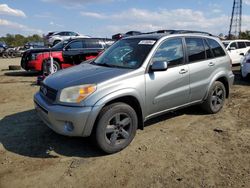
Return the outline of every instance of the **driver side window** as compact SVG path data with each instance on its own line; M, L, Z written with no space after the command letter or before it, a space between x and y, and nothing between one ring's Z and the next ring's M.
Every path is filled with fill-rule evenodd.
M171 67L180 65L184 63L184 55L183 50L182 39L180 38L173 38L175 39L170 39L162 43L158 49L157 50L153 57L153 62L160 61L164 61L168 62L168 67Z

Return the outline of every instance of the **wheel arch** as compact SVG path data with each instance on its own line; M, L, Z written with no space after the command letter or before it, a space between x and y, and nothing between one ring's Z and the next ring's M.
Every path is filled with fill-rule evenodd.
M209 85L208 90L207 88L206 94L204 98L204 101L208 96L209 92L214 82L218 81L222 82L225 87L226 91L226 98L229 98L229 92L230 88L229 83L229 79L225 74L222 74L218 75L212 79L212 80Z
M139 129L143 129L144 127L144 112L143 107L141 103L139 98L136 95L127 93L120 92L124 90L116 92L106 96L98 101L93 108L93 109L90 115L89 116L88 122L85 128L84 129L83 134L84 136L88 136L94 133L95 127L96 129L98 117L102 109L107 106L114 103L121 102L122 102L129 105L130 106L134 109L137 115L138 119L138 127ZM122 93L124 94L122 95L118 95Z

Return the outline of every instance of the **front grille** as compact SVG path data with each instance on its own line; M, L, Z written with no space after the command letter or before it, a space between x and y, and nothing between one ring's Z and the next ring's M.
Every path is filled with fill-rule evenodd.
M55 102L57 95L57 90L51 88L43 84L41 84L40 91L40 93L52 102Z

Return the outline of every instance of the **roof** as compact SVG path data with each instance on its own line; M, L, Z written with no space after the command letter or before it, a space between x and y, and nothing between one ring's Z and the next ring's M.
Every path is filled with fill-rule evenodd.
M161 30L159 31L146 33L140 34L142 35L137 35L129 37L126 37L126 39L146 39L157 40L165 36L176 35L181 35L179 34L188 35L192 35L207 36L211 36L216 37L211 34L206 32L199 31L183 30Z

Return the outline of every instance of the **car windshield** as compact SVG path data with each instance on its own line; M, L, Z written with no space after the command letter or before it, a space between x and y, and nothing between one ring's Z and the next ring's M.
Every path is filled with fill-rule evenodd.
M154 45L156 41L157 40L139 39L126 39L118 41L109 48L92 63L97 65L111 67L123 68L136 69L140 67L146 58L148 54Z
M59 49L60 50L64 48L66 44L67 45L68 44L70 40L65 40L63 41L62 41L58 43L54 46L53 45L52 49Z

